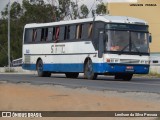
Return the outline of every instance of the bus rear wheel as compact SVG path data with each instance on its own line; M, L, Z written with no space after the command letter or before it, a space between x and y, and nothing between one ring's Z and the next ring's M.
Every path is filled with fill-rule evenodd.
M89 59L85 65L84 70L84 78L88 79L93 80L97 78L97 74L95 73L94 73L93 69L93 65L91 60Z
M133 75L134 74L127 73L123 73L121 74L117 74L115 75L115 79L121 79L125 81L130 81L132 79Z
M66 77L69 78L78 78L79 74L80 73L65 73Z
M49 72L44 72L43 69L43 63L41 59L40 59L37 64L37 72L39 77L50 77L51 75L51 73Z

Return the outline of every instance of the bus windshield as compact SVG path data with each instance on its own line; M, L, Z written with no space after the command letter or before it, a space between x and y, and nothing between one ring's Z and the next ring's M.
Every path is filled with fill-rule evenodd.
M133 30L129 28L127 30L125 26L124 28L126 29L121 28L123 29L117 28L119 29L108 29L106 30L108 38L108 40L106 48L107 51L117 51L122 53L126 52L143 53L148 53L149 51L149 33L146 31L139 31L139 29L137 29L137 32L135 29ZM135 26L134 28L136 28Z

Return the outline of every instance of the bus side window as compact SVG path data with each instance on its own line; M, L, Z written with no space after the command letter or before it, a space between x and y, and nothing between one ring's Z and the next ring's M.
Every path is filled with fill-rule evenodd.
M64 36L64 40L69 40L70 38L70 26L65 26Z
M76 25L72 25L70 28L70 39L72 40L76 38Z
M41 41L44 41L44 30L45 32L44 28L42 28L41 37Z
M44 36L44 40L47 41L48 41L48 28L45 28L45 29L44 33L45 31Z
M33 29L32 40L32 42L35 42L37 37L37 29Z
M94 24L90 23L88 31L88 38L91 38L92 37L92 33L93 29L92 31L93 27L93 25Z
M90 24L86 23L82 25L82 35L81 39L85 39L85 41L88 37L88 31L89 25Z
M64 40L69 40L70 38L70 26L65 26L64 29L65 29L64 32Z
M79 39L79 25L76 26L77 30L76 35L76 39Z
M67 29L67 40L71 39L70 38L70 26L68 26Z
M41 39L41 33L42 29L40 28L36 30L37 32L37 36L35 40L37 42L39 42Z
M60 29L59 25L57 28L56 26L55 37L55 42L57 42L59 38Z
M82 24L78 24L80 25L77 25L77 30L76 39L81 39L82 31Z
M33 30L34 29L25 29L25 34L24 43L27 43L32 42Z
M48 38L47 41L52 41L53 39L53 28L48 28L48 36L47 34Z
M53 27L53 37L52 39L54 42L55 38L56 30L55 29L57 28Z
M41 41L47 41L48 37L48 28L42 28L41 37Z
M62 41L65 39L65 26L61 26L60 29L60 31L59 40Z

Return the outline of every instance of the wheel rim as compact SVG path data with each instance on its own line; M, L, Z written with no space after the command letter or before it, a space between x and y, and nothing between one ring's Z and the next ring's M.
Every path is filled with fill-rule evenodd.
M91 61L89 61L87 65L87 75L88 77L92 75L93 71L93 69Z
M40 74L43 70L43 66L40 62L38 65L38 71Z

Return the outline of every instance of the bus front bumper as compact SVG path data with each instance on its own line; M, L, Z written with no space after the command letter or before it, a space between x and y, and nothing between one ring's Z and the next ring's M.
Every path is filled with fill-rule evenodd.
M113 73L111 74L118 73L125 73L140 74L148 74L149 72L149 67L150 67L149 65L145 65L144 63L144 65L140 64L112 64L102 63L98 63L93 65L94 68L94 72L99 73Z

